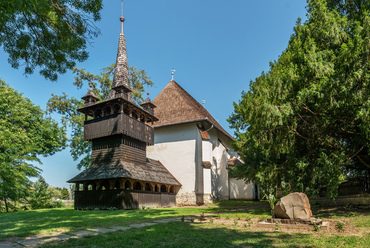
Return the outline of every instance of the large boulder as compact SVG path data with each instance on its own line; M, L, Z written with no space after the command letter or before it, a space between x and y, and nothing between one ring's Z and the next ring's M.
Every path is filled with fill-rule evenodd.
M288 219L310 219L312 215L308 198L304 193L295 192L281 198L276 204L274 208L274 210L275 218Z

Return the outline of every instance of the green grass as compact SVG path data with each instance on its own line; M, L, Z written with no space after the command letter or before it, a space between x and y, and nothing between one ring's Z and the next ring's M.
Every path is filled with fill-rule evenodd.
M314 217L348 221L362 230L363 235L337 234L329 234L324 232L300 233L291 233L280 231L257 231L252 228L244 228L241 224L236 227L232 224L220 224L180 222L161 224L140 228L132 228L128 230L75 239L71 239L64 242L48 243L42 247L268 247L272 246L283 247L370 247L370 210L343 208L323 208L313 207L313 213ZM216 213L240 208L242 206L255 205L255 202L217 202L207 207L157 209L137 210L95 211L76 211L72 209L48 209L0 214L0 241L10 237L18 236L29 236L35 234L49 234L61 232L72 232L97 227L127 226L131 224L151 221L155 219L166 218L187 215L201 215L201 213ZM243 209L237 212L221 213L222 218L237 219L254 218L269 218L270 209L267 205L266 208Z
M350 220L352 224L356 226L357 227L363 227L370 228L370 211L365 209L356 209L345 207L335 207L327 208L313 207L312 210L315 218L326 218L340 220Z
M199 215L203 212L208 213L224 211L232 209L236 206L246 205L250 204L255 206L255 202L246 202L240 201L237 205L235 201L233 206L228 206L224 203L222 203L202 208L198 207L194 208L170 208L139 210L126 210L104 211L76 211L70 208L33 210L20 212L4 213L0 214L0 241L10 237L16 236L21 237L39 234L51 234L61 232L72 232L78 230L83 230L94 227L126 226L135 223L139 223L149 221L156 219L180 216L185 215Z
M134 228L124 231L120 231L97 236L90 236L79 239L73 239L63 242L47 243L41 247L130 247L190 247L194 248L213 247L269 247L273 246L282 247L370 247L370 233L362 237L353 236L329 235L314 233L310 234L288 233L277 231L255 231L251 228L236 227L232 225L227 226L223 225L203 224L184 222L175 222L166 224L158 224L153 226L140 228Z

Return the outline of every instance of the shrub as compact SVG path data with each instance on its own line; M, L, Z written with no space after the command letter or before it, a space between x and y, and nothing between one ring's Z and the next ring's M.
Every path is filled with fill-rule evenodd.
M339 230L343 230L345 223L339 220L337 224L337 226Z
M321 225L317 225L316 221L315 223L314 221L313 224L315 231L319 231L321 229Z

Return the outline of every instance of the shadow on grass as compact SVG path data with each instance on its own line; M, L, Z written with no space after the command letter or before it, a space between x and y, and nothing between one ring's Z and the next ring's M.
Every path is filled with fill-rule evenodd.
M370 216L370 209L363 209L348 207L340 206L342 207L319 207L314 206L312 209L314 215L321 218L344 217L342 218L349 217L355 217L360 215L369 216Z
M147 222L156 219L174 217L185 215L199 215L202 213L210 213L230 210L230 208L222 208L213 207L209 208L178 208L158 209L136 210L94 211L76 211L72 209L48 209L8 213L0 214L0 241L10 237L21 237L45 233L52 234L50 233L72 232L77 230L81 230L93 227L101 227L126 226L135 223Z
M41 247L90 247L94 246L99 247L190 247L194 248L201 247L270 247L276 245L289 243L287 247L297 247L295 240L298 236L285 233L277 232L256 232L247 228L234 228L229 226L206 224L201 224L185 222L173 222L175 223L159 224L152 226L140 228L134 228L124 231L119 231L112 233L108 233L103 235L93 236L77 239L72 239L62 242L47 243ZM308 239L309 234L303 234L299 237L304 240ZM302 244L298 247L313 247L314 246Z

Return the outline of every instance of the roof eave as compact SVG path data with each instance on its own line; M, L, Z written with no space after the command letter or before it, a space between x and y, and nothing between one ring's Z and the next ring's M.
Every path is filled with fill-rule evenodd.
M234 139L230 134L225 131L224 131L219 128L214 124L207 118L202 118L204 119L200 119L188 121L175 123L167 124L162 125L154 126L154 128L165 127L178 125L185 124L193 123L202 121L206 121L208 124L213 125L213 127L223 134L227 137L231 139L232 140Z

